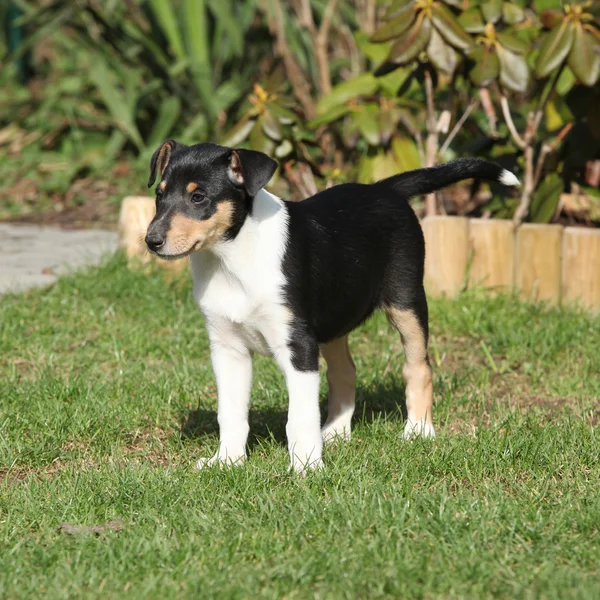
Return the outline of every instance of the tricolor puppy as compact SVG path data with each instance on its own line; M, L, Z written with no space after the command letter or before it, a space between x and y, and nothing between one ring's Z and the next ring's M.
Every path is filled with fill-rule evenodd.
M299 203L284 201L264 190L278 164L261 152L223 147L209 142L188 147L168 140L152 156L149 187L160 174L156 200L157 213L147 231L146 243L152 253L169 260L190 255L194 297L206 319L218 392L219 449L213 458L201 460L198 466L217 463L238 463L246 457L253 352L272 355L285 375L289 397L287 436L292 468L299 470L321 466L323 442L336 436L349 437L355 402L355 368L348 346L348 335L377 309L382 309L401 336L406 356L403 372L406 383L407 420L403 435L435 436L432 421L432 375L427 353L428 312L423 283L425 248L422 230L408 200L467 178L480 178L518 186L515 175L489 162L472 158L460 159L436 167L404 173L371 185L346 184L333 187ZM329 391L327 420L321 429L319 406L319 352L326 360Z

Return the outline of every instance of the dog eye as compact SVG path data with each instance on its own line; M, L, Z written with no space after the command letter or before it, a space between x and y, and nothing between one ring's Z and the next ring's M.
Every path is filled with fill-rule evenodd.
M191 199L194 204L198 204L204 201L205 200L205 196L202 194L197 192L192 195Z

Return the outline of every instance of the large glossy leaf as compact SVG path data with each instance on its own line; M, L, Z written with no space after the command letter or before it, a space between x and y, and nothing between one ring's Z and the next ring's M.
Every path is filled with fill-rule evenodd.
M556 90L560 96L564 96L572 89L576 82L576 78L572 70L567 66L562 71L558 79L556 86Z
M564 20L561 24L549 32L545 37L542 43L535 67L537 76L540 77L545 77L557 68L566 58L572 46L573 28L571 21Z
M156 147L169 137L179 117L181 110L181 102L177 96L168 96L160 105L158 114L154 122L152 132L148 139L147 145L151 148Z
M379 127L377 119L378 107L375 105L364 105L361 110L352 113L352 120L355 127L358 128L362 135L371 146L378 146L380 143L380 138Z
M519 5L514 2L510 1L506 1L502 3L502 18L504 22L510 25L522 22L525 18L525 12Z
M578 23L574 29L574 33L572 47L568 57L568 65L581 82L590 87L595 84L600 76L600 43Z
M497 55L500 63L500 82L508 89L519 92L525 92L529 79L529 71L526 60L521 56L511 52L497 43L496 48Z
M484 18L487 22L496 23L500 18L502 14L502 0L486 0L481 3L481 8Z
M384 18L387 20L393 19L402 13L405 13L413 8L415 4L415 0L393 0L388 9L386 13Z
M353 78L336 85L329 94L320 99L317 105L317 111L319 115L322 115L334 107L343 104L352 99L365 95L371 95L377 90L377 80L371 73L363 73Z
M372 166L372 175L373 181L379 181L397 174L397 165L393 155L390 153L385 153L381 152L373 159Z
M427 54L432 64L441 71L448 74L452 74L456 68L459 58L455 50L450 45L446 43L434 27L431 33L430 40L427 49Z
M434 4L432 8L432 19L436 28L446 41L456 48L464 50L471 46L473 42L471 38L465 31L452 12L445 6L441 4Z
M263 122L263 117L261 116L256 121L250 133L249 140L251 148L269 155L271 155L275 148L275 143L264 133Z
M308 126L311 130L321 125L330 123L344 116L350 112L350 107L344 103L340 105L334 106L322 114L318 116L313 119L308 123Z
M531 218L533 222L542 223L549 223L555 213L560 197L560 195L563 190L563 183L560 177L557 173L552 173L544 179L537 189L533 196L530 208Z
M391 147L397 166L398 172L400 173L416 169L421 167L421 161L418 150L414 141L408 137L402 136L397 136L392 139Z
M245 116L229 130L221 140L221 145L232 147L236 147L246 139L255 125L255 119Z
M485 27L485 23L483 19L482 14L479 8L475 7L462 12L458 18L458 21L465 31L469 33L480 33L484 31Z
M283 128L279 120L271 111L267 109L264 113L263 117L262 122L263 131L272 139L276 141L280 141L283 137Z
M413 22L416 14L412 10L410 11L404 12L392 20L385 23L375 32L371 38L371 42L384 42L398 37L404 33L409 28Z
M297 117L293 111L289 109L275 101L269 103L269 109L279 120L284 125L293 123L297 121Z
M525 54L529 49L529 44L510 34L506 32L497 32L496 36L500 43L507 49L518 54Z
M494 47L488 47L484 45L480 45L469 52L469 56L475 63L469 74L472 81L479 87L485 87L498 77L500 70L500 63Z
M388 56L387 61L397 64L405 64L415 58L426 46L429 40L432 28L429 19L425 18L419 18L402 38L393 45Z

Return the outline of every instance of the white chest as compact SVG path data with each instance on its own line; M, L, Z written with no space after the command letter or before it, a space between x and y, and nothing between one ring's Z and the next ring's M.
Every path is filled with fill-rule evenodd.
M285 280L282 270L282 259L287 239L287 214L280 201L262 190L256 197L252 218L248 219L235 240L225 243L214 252L200 252L191 256L191 264L194 283L194 298L206 318L212 337L217 336L224 342L241 343L247 348L262 354L272 354L278 345L286 343L289 318L289 310L284 306L283 291Z

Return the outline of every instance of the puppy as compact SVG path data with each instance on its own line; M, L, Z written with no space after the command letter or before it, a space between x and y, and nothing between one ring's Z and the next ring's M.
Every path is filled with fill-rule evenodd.
M289 395L287 438L292 469L320 468L323 442L338 436L349 438L355 402L355 368L348 346L348 334L366 320L377 308L383 310L392 326L400 333L406 357L403 373L406 384L407 420L403 435L434 437L432 374L427 352L428 334L428 310L423 284L425 245L420 223L407 200L470 177L518 185L516 176L492 163L472 158L459 159L440 166L403 173L371 185L346 184L333 187L299 203L283 201L264 189L277 168L277 162L259 152L204 143L189 147L170 140L158 147L151 160L149 188L160 174L156 195L156 214L144 238L150 251L165 260L190 256L194 297L205 317L218 393L219 449L212 458L199 460L198 466L242 462L246 457L253 352L272 356L283 371ZM319 352L326 360L329 391L327 420L321 430L319 406Z

